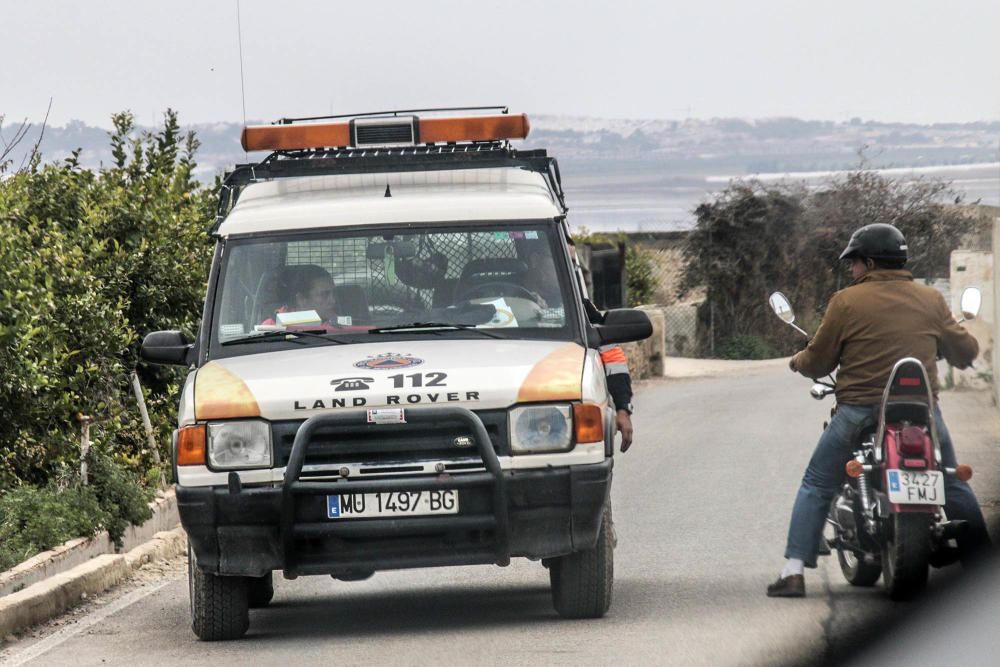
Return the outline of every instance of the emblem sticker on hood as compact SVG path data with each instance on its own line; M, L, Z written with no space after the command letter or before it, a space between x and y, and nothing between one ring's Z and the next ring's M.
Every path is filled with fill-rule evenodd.
M356 362L354 367L372 370L393 370L405 368L417 365L424 363L424 360L406 354L388 353L373 355L364 360Z

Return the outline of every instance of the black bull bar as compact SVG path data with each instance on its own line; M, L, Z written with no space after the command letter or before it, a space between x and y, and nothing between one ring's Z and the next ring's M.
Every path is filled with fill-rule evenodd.
M442 406L433 408L405 410L405 419L408 424L434 424L443 420L459 421L468 427L487 472L469 472L454 476L444 473L433 476L374 480L300 481L300 477L313 434L322 427L353 425L367 422L369 412L363 409L315 415L304 422L296 433L287 464L282 487L279 533L284 555L285 576L328 573L331 565L344 570L392 569L396 567L411 567L494 562L504 564L509 561L510 541L506 484L496 452L480 418L467 408ZM296 503L299 496L373 493L384 491L427 491L469 489L477 487L492 487L492 513L361 520L296 523ZM372 554L346 554L346 559L311 563L301 560L296 548L296 538L373 538L401 533L428 533L455 530L492 530L495 537L492 545L483 545L462 552L392 555L372 558ZM380 424L378 428L392 429L394 424Z

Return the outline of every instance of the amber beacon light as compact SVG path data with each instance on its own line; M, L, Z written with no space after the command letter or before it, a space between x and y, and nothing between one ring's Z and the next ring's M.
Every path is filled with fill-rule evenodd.
M513 115L503 114L459 117L444 117L422 118L415 116L397 116L357 118L347 121L327 123L305 123L244 127L241 137L241 144L246 151L277 150L292 150L330 148L401 147L425 144L492 141L527 138L530 128L528 117L524 114Z

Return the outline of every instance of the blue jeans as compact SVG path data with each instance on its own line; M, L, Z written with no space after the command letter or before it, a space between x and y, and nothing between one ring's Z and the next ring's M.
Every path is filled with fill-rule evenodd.
M861 430L875 425L879 406L862 406L841 404L820 439L805 472L795 500L789 528L785 557L801 559L806 567L815 568L820 539L832 500L842 485L845 475L845 465L855 450ZM945 476L945 513L949 519L968 521L968 530L958 542L961 552L971 552L990 543L983 516L976 498L970 486L952 476ZM934 411L943 462L946 467L956 467L956 458L952 442L939 408L935 405Z

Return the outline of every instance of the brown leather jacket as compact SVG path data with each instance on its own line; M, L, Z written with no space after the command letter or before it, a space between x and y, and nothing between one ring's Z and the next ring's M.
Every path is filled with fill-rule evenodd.
M809 377L820 378L838 367L836 396L839 404L870 405L879 403L893 365L901 358L911 356L920 360L926 367L935 396L939 387L936 369L936 358L938 351L955 367L965 368L978 356L977 340L955 321L943 297L933 288L914 282L911 273L905 270L875 270L867 273L831 298L821 325L806 349L794 356L790 364L793 369Z

